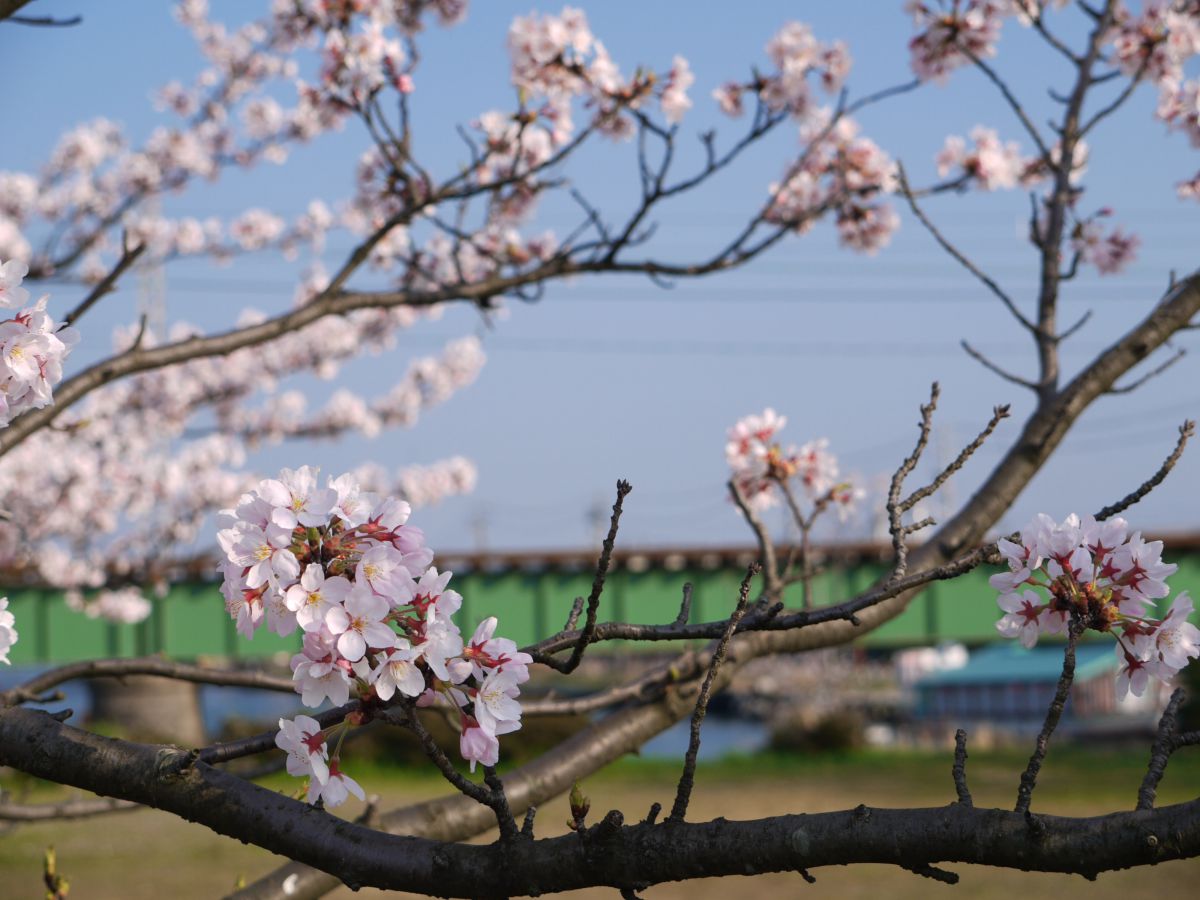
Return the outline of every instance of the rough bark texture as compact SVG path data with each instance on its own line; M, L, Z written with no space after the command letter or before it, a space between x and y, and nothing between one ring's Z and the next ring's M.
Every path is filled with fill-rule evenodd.
M91 790L167 810L226 834L306 862L354 886L403 889L450 897L503 897L562 891L597 885L634 889L669 880L871 862L918 868L936 862L965 862L1039 871L1092 873L1200 855L1200 801L1092 818L1030 817L1007 811L971 808L955 803L943 808L900 810L858 808L841 812L775 817L750 822L666 823L625 826L616 811L582 833L542 840L523 837L486 846L459 844L375 832L219 771L176 748L116 741L72 728L41 711L11 708L0 711L0 763Z

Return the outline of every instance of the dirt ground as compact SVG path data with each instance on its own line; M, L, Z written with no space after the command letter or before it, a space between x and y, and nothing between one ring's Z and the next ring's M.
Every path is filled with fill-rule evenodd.
M0 836L0 898L40 898L40 864L46 844L55 844L61 870L71 877L70 900L187 900L225 896L241 877L250 882L283 862L279 858L159 812L146 810L82 822L23 826ZM1092 884L1076 876L1032 875L973 866L947 865L963 877L959 886L947 886L885 865L817 869L813 886L793 874L726 878L656 886L643 893L650 900L714 900L727 897L888 898L960 897L1035 900L1076 894L1090 898L1165 898L1193 896L1200 877L1200 860L1167 863L1156 868L1106 874ZM833 761L800 765L749 761L702 769L688 817L694 821L715 818L744 819L799 811L814 812L849 808L861 803L893 807L942 805L954 799L947 758ZM1094 814L1132 806L1139 776L1136 758L1111 762L1092 756L1074 762L1065 752L1045 772L1034 801L1035 811L1072 815ZM595 818L613 807L639 819L655 800L669 807L674 791L674 772L669 766L633 764L585 783ZM976 806L1011 806L1020 766L1018 759L971 759L969 773ZM377 774L362 778L368 790L379 791L383 810L444 793L438 782ZM1159 801L1175 802L1200 796L1200 765L1186 764L1168 772ZM564 833L568 813L564 799L545 805L538 814L538 836ZM383 897L386 892L340 889L329 896L339 899ZM561 895L576 900L617 896L610 888ZM351 817L358 811L353 800L345 811Z

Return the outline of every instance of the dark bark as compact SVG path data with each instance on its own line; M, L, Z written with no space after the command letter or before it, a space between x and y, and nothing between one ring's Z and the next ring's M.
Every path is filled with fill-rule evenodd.
M372 886L456 897L503 897L562 891L600 885L634 889L670 880L872 862L919 870L933 863L974 863L1033 871L1095 873L1200 855L1200 801L1091 818L1037 817L1035 827L1020 813L974 808L955 803L939 808L900 810L859 808L833 813L781 816L746 822L625 824L617 811L582 833L541 840L525 838L485 846L456 844L376 832L229 775L176 748L135 744L97 736L63 724L43 712L11 707L0 712L0 762L31 773L172 812L222 833L313 865L352 886Z

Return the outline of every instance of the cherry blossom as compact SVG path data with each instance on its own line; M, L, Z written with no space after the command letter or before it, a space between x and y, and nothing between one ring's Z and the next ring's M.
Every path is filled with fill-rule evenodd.
M1147 609L1170 593L1166 580L1178 567L1161 561L1162 541L1146 542L1138 531L1131 534L1124 519L1114 518L1105 522L1070 515L1060 523L1041 513L1022 530L1019 544L1003 539L997 545L1010 571L991 576L990 583L1001 592L998 602L1005 615L997 622L997 630L1005 637L1018 638L1025 647L1032 647L1041 635L1063 633L1072 619L1087 628L1116 636L1118 667L1116 689L1118 697L1143 695L1152 677L1167 682L1200 653L1200 630L1187 621L1194 605L1185 592L1177 596L1168 614L1158 621L1147 616Z
M865 493L850 482L839 480L838 460L827 450L828 441L823 438L811 441L798 448L793 445L785 449L775 438L787 421L772 409L768 407L762 414L746 416L729 429L725 452L735 482L750 508L757 511L768 508L780 502L782 485L795 485L815 514L833 504L841 515L845 515Z
M18 640L19 636L15 627L15 616L7 609L9 602L7 597L2 597L0 601L0 662L9 664L8 654L10 649Z
M400 637L395 648L377 657L378 665L372 670L371 681L378 696L383 700L389 700L398 691L405 696L418 697L425 689L425 677L417 664L419 652L411 648L407 640Z
M1190 198L1200 200L1200 171L1194 177L1186 181L1180 182L1176 187L1178 196L1182 199Z
M1008 4L999 0L956 0L950 5L924 3L919 0L908 0L904 7L912 16L918 32L909 42L912 70L921 79L945 81L952 69L969 64L974 58L986 58L995 55L1004 15L1009 12Z
M1071 241L1072 247L1083 260L1095 266L1101 274L1113 274L1118 272L1134 260L1141 240L1135 235L1126 233L1119 227L1105 234L1098 223L1093 219L1080 223L1074 230Z
M958 170L983 190L1009 189L1030 184L1026 173L1037 167L1037 161L1023 158L1018 144L1013 141L1001 143L996 130L977 126L969 133L975 147L968 149L965 139L959 136L948 136L943 148L936 157L938 174L944 177Z
M299 582L289 587L285 595L287 608L295 613L297 622L304 631L318 630L325 621L325 613L344 602L351 591L351 584L347 578L339 576L326 577L324 567L316 563L311 563L306 566Z
M466 759L494 764L499 752L497 736L520 728L519 686L528 679L529 654L520 652L512 641L495 636L496 618L485 619L467 648L453 616L462 608L462 597L448 586L453 574L428 565L433 553L423 544L423 534L409 523L411 506L395 497L374 497L349 473L327 480L322 488L318 469L304 466L261 481L221 514L218 541L226 556L220 565L227 609L249 639L264 620L281 635L302 626L302 650L290 659L294 685L305 705L345 704L353 693L375 703L449 704L474 723L461 744ZM294 774L316 773L308 797L334 806L362 789L338 769L337 749L331 757L324 750L328 735L298 719L295 728L282 724L277 743L292 754L288 770ZM335 727L344 730L369 720L369 705L353 722L346 720ZM279 569L271 560L284 552L297 565ZM316 760L330 760L325 778Z
M28 299L28 291L21 286L23 278L28 274L28 266L19 260L11 259L7 262L0 264L0 307L18 307L26 303Z
M316 778L310 780L306 798L309 803L315 803L319 798L327 808L337 807L343 803L352 795L361 800L365 800L365 793L360 785L352 778L341 771L338 758L332 758L329 763L328 779L323 782Z
M1123 4L1117 4L1113 24L1105 38L1111 43L1113 60L1121 71L1131 76L1139 75L1158 85L1179 79L1185 62L1200 51L1200 23L1195 16L1179 9L1180 4L1172 0L1145 0L1138 16Z
M471 770L473 773L477 762L487 766L494 766L499 760L499 743L495 734L484 728L475 718L464 713L461 718L460 752L463 758L469 761Z
M68 607L94 619L98 618L122 624L135 624L148 618L152 611L152 604L144 595L140 588L129 586L118 589L102 589L91 597L85 597L80 590L68 590L65 595L65 601Z
M329 780L328 750L320 723L308 716L300 715L291 720L283 718L279 720L279 729L274 743L288 754L286 767L289 774L299 777L311 777L316 782L323 783Z
M369 647L388 650L394 643L396 634L382 621L389 611L389 603L370 589L365 589L359 581L348 595L343 604L329 609L324 623L331 633L338 636L336 645L339 653L348 661L353 662L361 658Z
M13 417L27 410L45 407L53 403L53 387L61 381L64 361L79 337L75 329L58 325L46 311L47 297L42 297L32 306L23 308L11 318L0 320L0 427L7 426ZM28 291L20 286L29 269L22 261L10 260L0 265L0 307L20 305L28 300Z
M679 123L692 104L686 93L695 80L686 59L677 55L674 60L660 97L660 102L665 120L673 124Z

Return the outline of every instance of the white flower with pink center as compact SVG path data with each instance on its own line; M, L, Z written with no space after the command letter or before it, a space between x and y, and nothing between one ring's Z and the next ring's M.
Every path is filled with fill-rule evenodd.
M338 500L337 490L330 488L318 488L317 483L318 470L313 467L305 466L297 470L283 469L279 479L268 479L260 483L258 492L273 508L271 519L274 524L290 531L298 525L313 527L326 525L330 514Z
M469 644L462 651L463 658L471 662L473 675L480 680L485 678L489 669L512 674L515 684L521 684L528 680L528 667L533 661L531 655L519 651L515 642L506 638L498 638L493 636L498 623L497 617L488 617L478 624Z
M495 734L484 729L478 720L464 713L461 718L462 726L460 737L460 752L464 759L469 760L471 773L475 771L476 762L486 766L494 766L499 760L499 743Z
M425 639L418 649L429 667L439 679L445 682L461 681L462 670L456 669L453 676L447 666L447 662L460 656L464 650L461 634L452 621L439 615L437 607L432 605L429 610L425 628ZM468 669L465 674L470 674Z
M352 778L341 771L339 767L339 760L335 758L329 761L327 780L323 782L315 778L310 781L306 799L310 803L315 803L319 798L329 809L343 804L351 794L360 800L365 800L365 793L360 785Z
M1171 674L1187 666L1190 659L1200 656L1200 630L1187 620L1194 608L1193 602L1186 592L1182 592L1176 597L1168 614L1163 619L1160 626L1154 634L1154 645L1163 666L1173 670Z
M299 777L311 777L316 783L325 783L330 778L330 771L327 763L328 751L320 724L311 717L301 715L292 720L279 718L279 731L275 738L275 745L287 753L286 767L289 774Z
M28 291L21 286L23 279L28 273L28 266L19 260L10 260L0 265L0 308L6 307L10 308L23 306L28 300Z
M516 698L519 694L516 671L510 670L505 672L495 671L488 675L483 681L474 697L474 714L482 728L493 735L499 735L520 729L521 706Z
M10 649L18 640L18 634L15 628L15 617L8 609L8 597L0 598L0 662L9 664L8 654Z
M295 613L296 621L304 631L318 630L324 622L327 611L342 604L351 591L352 584L345 577L337 576L327 578L321 564L308 564L305 569L299 583L289 587L286 593L286 607Z
M247 570L244 577L249 587L257 588L267 583L275 588L285 584L289 586L300 575L299 562L290 549L292 535L290 531L272 524L263 529L250 524L240 523L235 528L219 533L218 539L226 553L233 562Z
M326 612L325 624L331 633L337 636L337 649L343 658L351 662L361 659L368 649L389 649L395 645L396 636L392 629L382 621L391 610L388 602L359 583L347 596L342 606L335 606Z
M1049 611L1042 598L1034 591L1027 590L1021 594L1007 594L1000 596L998 603L1007 614L997 622L996 629L1005 637L1017 637L1025 648L1031 648L1036 644L1042 625L1042 616Z
M394 605L405 603L413 596L414 584L411 573L406 566L403 554L389 544L376 544L363 554L355 569L355 583L367 588Z
M398 639L398 646L389 652L376 657L377 667L373 670L369 681L374 685L377 695L383 700L389 700L397 692L409 697L418 697L425 689L425 676L416 663L420 656L418 651L410 647L406 639Z

